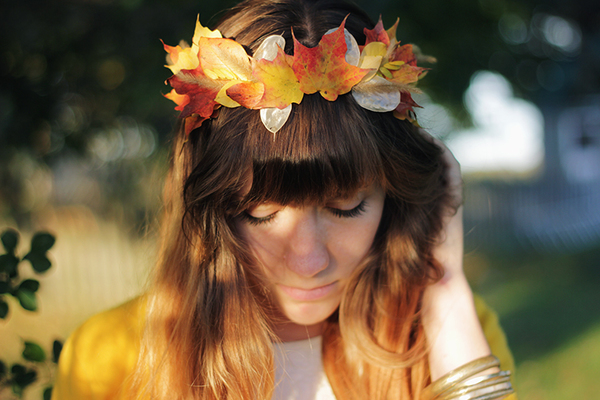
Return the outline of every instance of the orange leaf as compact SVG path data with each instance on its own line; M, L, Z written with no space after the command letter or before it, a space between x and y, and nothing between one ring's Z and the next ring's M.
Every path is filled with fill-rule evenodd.
M350 91L369 71L352 65L345 61L346 46L344 30L345 19L337 30L324 36L315 48L307 48L294 38L294 52L292 68L300 84L300 90L307 95L319 91L324 98L330 101L336 100L339 94L344 94Z
M171 100L177 104L177 107L174 108L179 111L183 111L184 107L190 102L190 99L188 95L181 95L176 92L173 88L170 93L164 95L164 97Z
M263 97L265 92L265 88L263 84L259 82L240 82L226 89L226 95L244 107L252 109L256 108L257 104Z
M293 103L300 104L304 94L300 89L300 84L294 73L294 71L287 61L293 58L287 55L280 47L277 47L277 55L274 60L261 59L254 63L253 74L255 78L264 84L264 96L255 108L266 108L275 107L282 109Z
M409 64L412 66L417 66L417 60L413 52L413 47L410 43L405 45L396 47L390 56L389 61L403 61L407 64Z
M417 61L412 49L412 45L408 44L401 46L397 46L392 53L389 59L390 62L397 61L403 61L404 63L399 69L391 71L392 78L388 80L404 84L416 82L426 69L417 66Z
M378 22L375 27L371 30L364 27L364 32L366 36L366 40L365 45L366 45L372 42L383 42L386 46L390 44L390 39L386 31L383 26L382 20L380 14Z

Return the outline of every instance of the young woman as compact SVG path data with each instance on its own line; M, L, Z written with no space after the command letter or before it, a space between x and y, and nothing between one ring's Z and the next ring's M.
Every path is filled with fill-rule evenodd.
M182 112L165 189L165 213L161 233L161 246L152 284L144 296L91 319L74 333L64 348L53 399L149 398L154 399L492 399L512 394L508 374L500 370L495 354L505 370L513 364L495 316L473 297L462 270L461 178L458 164L444 146L411 124L414 85L423 72L411 47L397 45L394 28L386 31L353 6L334 0L249 0L232 9L213 32L198 25L191 48L164 46L171 58L171 98Z

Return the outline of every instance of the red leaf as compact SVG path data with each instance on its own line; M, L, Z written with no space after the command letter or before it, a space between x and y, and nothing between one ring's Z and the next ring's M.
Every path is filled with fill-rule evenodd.
M409 113L414 112L413 106L414 107L422 108L412 99L411 93L407 92L401 92L401 100L399 105L394 111L394 116L399 119L407 119L411 121L413 120Z
M177 109L182 110L181 117L185 118L193 114L197 114L201 117L205 119L210 117L218 103L214 101L217 94L223 85L223 83L213 80L205 76L200 66L194 70L183 70L178 74L166 80L176 92L177 94L188 96L189 100L186 104L181 104Z
M344 29L345 19L337 30L324 36L316 47L312 48L304 47L294 36L294 53L292 65L294 72L300 83L300 90L307 95L319 91L324 98L330 101L336 100L339 94L346 94L370 71L348 64L345 60L346 47Z
M364 32L366 36L366 40L365 45L366 45L372 42L383 42L388 47L390 43L390 39L388 35L388 32L384 29L381 17L381 14L378 21L375 27L371 30L364 27Z

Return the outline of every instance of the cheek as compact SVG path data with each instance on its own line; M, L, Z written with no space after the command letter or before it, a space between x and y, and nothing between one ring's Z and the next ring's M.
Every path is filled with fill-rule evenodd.
M249 248L256 259L269 276L277 274L278 266L283 256L283 246L281 243L281 239L269 231L255 231L248 228L242 223L238 223L238 231L248 244Z
M379 217L374 220L370 220L344 229L338 229L336 235L335 246L333 250L336 258L340 261L340 265L348 268L353 269L361 262L371 249L379 223Z

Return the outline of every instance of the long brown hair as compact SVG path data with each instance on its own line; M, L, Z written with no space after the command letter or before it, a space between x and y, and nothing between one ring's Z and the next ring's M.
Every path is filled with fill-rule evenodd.
M442 273L430 254L441 227L441 213L447 200L441 150L410 124L396 119L389 113L373 113L358 106L348 94L331 103L316 95L306 95L300 105L294 105L291 117L275 136L261 124L257 110L220 108L218 117L206 121L187 138L181 128L174 139L172 163L165 187L165 212L161 233L162 243L149 296L147 324L135 378L135 396L162 399L271 399L274 384L272 306L255 259L236 232L233 220L247 205L267 200L282 204L314 203L336 196L350 195L373 181L383 186L386 196L382 220L370 252L353 275L338 310L328 319L323 339L324 367L337 399L416 399L429 378L424 332L419 320L420 302L424 287ZM359 43L364 42L363 28L374 25L360 9L338 0L249 0L233 8L216 27L227 37L233 37L253 52L267 35L284 34L287 54L293 53L291 30L303 45L314 47L328 29L337 27L348 14L346 27ZM251 189L241 200L239 194L251 178Z

